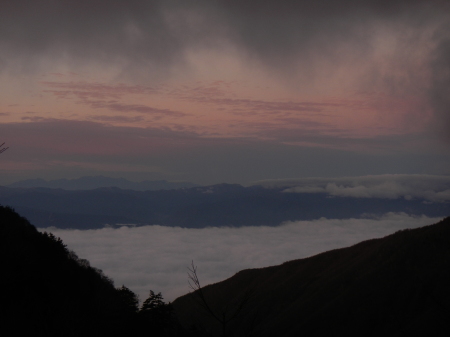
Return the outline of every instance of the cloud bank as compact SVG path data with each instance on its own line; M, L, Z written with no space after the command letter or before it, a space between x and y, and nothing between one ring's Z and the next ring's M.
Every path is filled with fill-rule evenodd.
M267 180L254 183L270 188L279 187L287 187L283 192L294 193L326 193L332 196L343 197L366 198L380 198L393 199L404 198L408 200L415 198L420 199L424 199L431 202L450 202L450 176L418 175L420 174L405 175L397 174L393 175L388 174L384 175L374 175L355 177L323 178L313 178L277 180Z
M414 228L438 222L439 218L415 217L403 213L397 214L389 213L378 219L320 219L312 221L301 221L285 223L278 227L258 227L189 229L158 226L107 228L96 230L63 230L54 228L40 229L51 232L62 239L69 249L74 250L80 258L88 259L92 265L103 270L106 274L114 279L116 286L124 284L140 295L141 301L146 298L150 289L162 293L166 300L173 300L189 291L187 280L187 270L192 260L197 265L200 279L204 285L224 280L242 269L265 267L282 263L286 261L311 256L318 253L355 244L363 240L384 236L405 228Z

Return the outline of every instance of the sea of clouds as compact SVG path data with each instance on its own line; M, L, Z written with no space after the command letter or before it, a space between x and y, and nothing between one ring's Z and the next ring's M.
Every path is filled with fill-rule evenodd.
M403 229L420 227L438 222L442 218L417 217L402 213L387 213L382 218L352 219L329 219L323 218L311 221L286 222L276 227L243 227L239 228L213 227L198 229L174 227L155 226L107 228L92 230L78 230L50 228L40 229L54 234L62 239L69 249L74 250L80 258L88 259L92 266L102 269L105 274L114 280L116 286L125 285L138 294L141 301L147 298L150 289L156 292L161 292L166 300L172 301L177 297L189 292L187 273L192 261L198 268L198 273L201 283L205 285L221 281L232 276L240 270L251 268L260 268L310 256L333 249L346 247L367 239L382 237Z

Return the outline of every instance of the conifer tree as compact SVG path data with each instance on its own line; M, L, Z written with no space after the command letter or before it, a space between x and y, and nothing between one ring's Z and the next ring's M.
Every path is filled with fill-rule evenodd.
M121 304L122 304L122 308L126 311L125 314L130 314L128 315L134 314L138 312L138 307L139 301L137 295L124 285L121 286L121 287L117 289Z

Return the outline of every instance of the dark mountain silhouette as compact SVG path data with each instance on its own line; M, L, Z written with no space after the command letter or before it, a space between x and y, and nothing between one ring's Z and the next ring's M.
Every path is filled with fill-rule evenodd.
M9 337L14 336L84 336L138 336L149 335L164 336L180 336L185 335L172 312L171 306L164 303L160 295L157 305L144 307L138 313L138 301L136 295L126 287L115 288L112 281L98 269L91 267L88 261L77 257L75 253L67 249L61 240L51 234L41 233L25 219L10 208L0 206L0 262L2 271L0 279L0 335ZM152 296L143 303L151 302Z
M16 188L47 188L71 190L88 190L106 187L115 187L123 189L127 189L140 191L153 190L166 190L184 188L188 188L198 186L197 184L186 182L169 182L165 180L149 181L133 182L123 178L114 178L102 176L86 176L75 179L60 179L47 181L43 179L29 179L20 181L7 185L7 187Z
M172 305L163 303L161 294L150 291L149 297L138 311L136 296L124 286L115 289L112 280L68 249L61 240L50 234L38 232L35 227L9 207L0 207L0 262L3 270L0 279L0 295L1 335L9 336L201 336L449 336L450 287L450 217L437 224L417 229L401 231L381 239L368 240L348 248L334 250L304 259L287 262L281 265L266 268L245 270L222 282L202 288L206 303L215 315L227 321L226 330L200 305L196 292L180 297Z
M219 318L232 315L243 301L250 297L234 320L229 321L225 334L229 336L439 336L450 336L450 217L437 224L417 229L401 231L384 238L365 241L351 247L327 252L309 258L287 262L281 265L266 268L245 270L222 282L204 287L203 292L208 304ZM173 304L179 318L185 326L197 325L197 329L209 331L214 336L224 336L222 328L212 314L203 308L197 292L177 298Z
M195 228L214 226L276 226L285 221L306 220L317 219L321 217L341 219L345 218L360 217L364 214L382 215L388 212L403 212L416 215L426 215L432 217L443 217L450 214L450 203L425 203L419 199L408 200L402 199L362 199L342 197L331 198L325 194L282 193L282 189L267 189L260 186L244 187L240 185L222 184L218 185L172 190L148 191L135 191L116 188L104 188L85 191L68 191L60 189L35 188L27 189L0 187L0 204L12 206L38 227L81 228L100 228L106 225L124 224L177 226Z

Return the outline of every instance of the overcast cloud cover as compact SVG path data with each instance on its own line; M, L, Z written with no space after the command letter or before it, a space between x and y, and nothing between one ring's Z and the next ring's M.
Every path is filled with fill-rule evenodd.
M105 174L137 180L142 179L190 180L197 183L244 182L260 179L314 176L335 176L389 173L449 174L450 160L450 4L444 0L283 0L273 1L201 0L193 1L171 0L66 0L16 1L0 0L0 139L11 147L2 157L1 178L6 182L29 178L75 178L85 175Z
M187 228L155 226L108 228L96 230L65 230L53 228L39 229L51 232L62 239L69 249L74 250L80 258L88 259L94 267L102 269L106 275L113 278L117 287L124 284L138 294L143 301L151 290L162 293L166 300L173 300L189 291L187 280L187 270L192 260L198 268L199 277L203 285L221 281L243 269L264 267L314 255L328 250L349 246L364 240L384 236L406 228L414 228L439 222L439 218L415 217L403 213L397 214L389 213L378 219L319 219L311 221L301 221L285 223L278 227L259 227L187 229Z
M25 73L52 67L55 62L69 65L73 70L85 66L117 68L122 77L145 77L147 81L153 81L162 74L169 77L174 67L189 66L189 53L206 50L230 53L235 50L249 63L257 63L285 78L303 83L305 79L313 86L325 76L332 80L334 73L350 65L361 72L358 81L362 91L381 87L393 94L426 93L434 109L435 116L440 123L450 127L448 90L450 62L450 9L447 1L443 0L330 0L302 1L294 0L264 1L250 0L246 1L224 0L217 1L141 0L106 0L72 1L65 0L13 1L2 0L0 16L0 71Z

